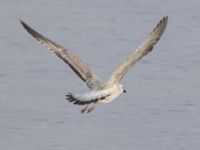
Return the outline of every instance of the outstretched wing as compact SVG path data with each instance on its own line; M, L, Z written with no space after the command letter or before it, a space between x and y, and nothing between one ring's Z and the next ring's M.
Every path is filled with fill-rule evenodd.
M89 89L94 89L100 86L101 83L100 80L96 74L92 72L82 60L77 56L68 50L47 38L36 31L29 26L27 24L20 20L21 23L26 30L37 40L43 45L49 49L57 56L62 59L65 63L67 63L74 72L86 83Z
M157 43L164 32L166 28L168 20L168 18L167 16L163 18L157 25L149 35L144 41L138 49L127 59L114 71L106 84L107 85L111 85L115 83L119 83L122 79L124 76L132 66L144 56L150 52L151 52L155 44Z

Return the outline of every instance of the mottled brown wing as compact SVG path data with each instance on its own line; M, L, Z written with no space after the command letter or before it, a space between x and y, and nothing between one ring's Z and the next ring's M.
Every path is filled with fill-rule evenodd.
M144 41L138 49L127 59L114 71L106 84L107 85L111 85L115 83L119 83L122 79L124 76L132 66L144 56L150 52L151 52L155 44L157 43L164 32L166 28L168 20L168 18L167 16L163 18L157 25L149 35Z
M87 84L88 88L92 90L93 89L94 89L101 85L100 80L96 74L92 72L82 60L77 56L68 50L47 38L36 31L29 26L27 24L20 20L20 21L23 26L28 32L29 33L43 45L49 49L57 56L62 59L65 63L67 63L74 72Z

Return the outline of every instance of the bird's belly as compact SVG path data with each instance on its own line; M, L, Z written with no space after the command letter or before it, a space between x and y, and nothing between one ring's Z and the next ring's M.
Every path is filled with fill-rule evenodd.
M97 103L101 103L101 104L105 103L109 103L115 100L118 96L122 94L123 90L122 85L120 84L116 84L118 85L113 85L113 88L112 86L109 90L108 88L110 95L108 96L104 99L99 100Z
M100 100L98 103L102 104L106 103L110 103L116 99L120 94L117 94L109 96L104 99Z
M100 104L111 103L114 99L107 98L103 100L100 100L98 103Z

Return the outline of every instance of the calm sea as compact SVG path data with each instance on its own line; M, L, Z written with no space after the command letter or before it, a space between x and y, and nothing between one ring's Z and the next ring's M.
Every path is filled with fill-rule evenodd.
M200 17L200 2L196 0L167 0L156 0L152 1L142 0L66 0L55 1L51 0L0 0L0 70L0 150L7 150L200 150L200 144ZM83 93L88 91L83 82L60 60L34 40L20 25L19 19L21 19L38 31L77 54L105 81L115 68L136 49L143 40L165 14L169 16L169 23L165 33L152 52L133 67L122 81L128 93L121 95L117 100L110 104L98 106L95 111L90 114L80 114L80 106L75 106L65 101L65 96L68 92Z

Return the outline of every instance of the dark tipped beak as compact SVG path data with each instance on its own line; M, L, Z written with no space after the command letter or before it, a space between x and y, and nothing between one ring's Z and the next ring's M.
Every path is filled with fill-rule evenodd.
M124 88L123 93L126 93L126 90Z

